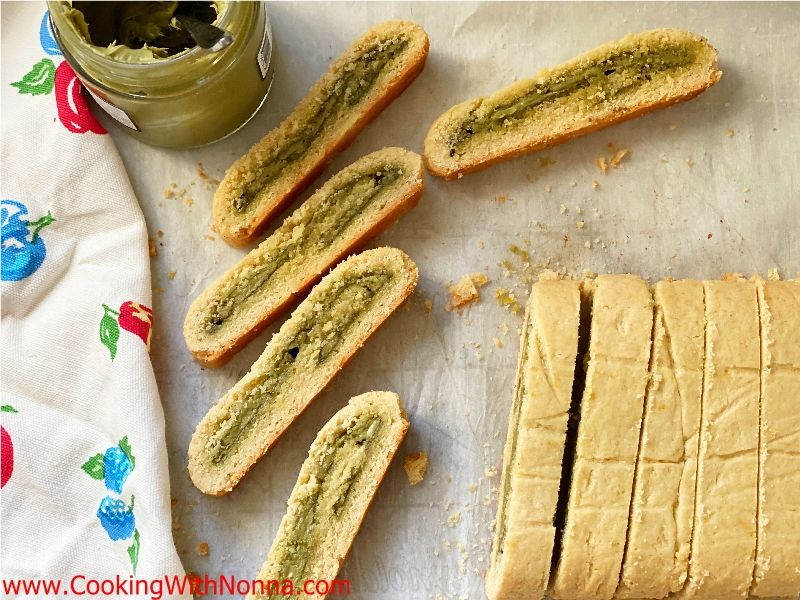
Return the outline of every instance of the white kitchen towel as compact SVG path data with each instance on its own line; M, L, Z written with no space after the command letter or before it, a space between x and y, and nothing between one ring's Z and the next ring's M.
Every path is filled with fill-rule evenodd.
M2 323L2 490L0 494L0 543L3 586L12 581L50 579L85 590L93 579L151 580L184 574L172 540L164 419L148 351L152 316L148 243L144 220L113 142L89 111L78 81L53 42L44 2L2 3ZM3 589L3 597L43 597L39 594ZM137 597L125 586L102 597Z

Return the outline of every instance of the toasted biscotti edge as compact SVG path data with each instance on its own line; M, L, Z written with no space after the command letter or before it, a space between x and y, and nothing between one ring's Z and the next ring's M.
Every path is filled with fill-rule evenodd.
M395 260L403 266L405 285L398 289L392 301L383 303L368 327L364 327L353 341L350 352L341 357L323 378L318 373L312 374L306 381L308 389L317 386L319 390L306 399L296 412L286 415L274 423L272 434L255 447L252 455L224 477L217 477L204 472L203 465L194 459L200 454L211 430L211 425L216 418L225 414L227 407L225 401L231 392L259 368L261 359L266 353L275 338L281 335L283 327L275 334L262 355L254 364L250 372L210 408L193 433L188 450L188 468L190 477L195 486L205 494L219 496L227 494L238 484L241 479L283 434L288 428L310 405L316 397L350 360L384 322L410 295L416 287L419 275L417 266L405 253L395 248L381 247L352 256L338 266L332 273L345 265L370 260L374 257L389 260ZM301 310L307 302L313 301L314 289L296 310Z
M386 451L379 456L380 460L373 463L370 476L365 478L369 487L366 496L366 501L361 510L354 514L337 538L338 544L323 550L326 560L310 577L318 580L335 578L350 551L354 540L377 494L379 488L395 456L407 433L409 426L408 416L398 395L392 392L373 391L353 397L346 406L336 413L320 431L309 449L308 457L302 466L297 481L287 502L287 512L281 521L278 532L267 557L256 578L262 580L274 579L269 571L276 566L274 554L278 540L285 532L295 491L310 471L310 462L316 451L324 446L324 436L328 430L360 409L369 409L379 403L385 405L377 408L392 418L390 434L382 445ZM252 594L247 597L253 599L259 597Z
M243 261L239 262L211 284L192 302L186 316L183 330L186 343L195 360L204 366L213 368L224 366L235 354L256 337L282 313L300 298L324 276L325 272L309 272L301 284L288 295L284 300L260 316L258 321L242 324L238 329L238 333L234 339L213 348L197 340L193 330L197 325L197 319L201 317L197 309L206 304L213 291L219 283L234 275ZM384 231L394 223L406 212L416 206L424 190L423 164L420 156L408 150L389 147L364 156L335 175L316 191L314 195L324 194L340 180L359 168L363 160L371 160L385 155L408 165L417 175L416 180L393 202L394 208L387 212L378 220L358 231L349 244L335 254L327 264L326 269L331 269L344 258L358 251L369 241Z
M557 145L572 139L680 102L693 98L718 82L722 74L717 68L717 51L705 38L687 31L670 29L658 29L628 35L620 40L604 44L554 67L542 70L532 78L516 82L489 95L487 100L503 96L512 96L536 80L543 80L560 71L601 59L610 51L637 38L665 36L669 37L686 36L705 45L709 56L710 67L705 78L671 96L643 102L634 108L623 111L610 109L606 115L580 127L567 128L533 139L519 141L513 144L493 143L485 146L483 155L468 160L456 162L449 158L444 141L452 121L457 120L482 102L485 98L476 98L455 105L434 121L425 137L423 154L427 168L431 174L451 180L511 158Z
M230 246L241 247L251 244L263 233L272 217L311 184L335 155L349 146L362 130L408 87L424 68L430 45L427 34L417 23L394 20L380 23L367 31L338 57L281 124L269 132L229 168L215 194L213 202L213 227ZM384 92L370 104L364 107L351 124L335 134L327 145L315 154L305 156L302 168L298 167L293 178L285 184L283 190L262 202L247 226L240 226L230 219L225 201L232 190L231 178L242 175L248 168L248 159L254 154L269 148L280 140L285 131L298 127L298 120L308 107L313 105L318 94L336 77L338 72L357 51L374 37L393 27L402 28L416 41L418 47L385 84Z

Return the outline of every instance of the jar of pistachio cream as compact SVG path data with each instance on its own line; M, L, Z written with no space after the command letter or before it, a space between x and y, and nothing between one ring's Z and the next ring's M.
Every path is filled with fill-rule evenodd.
M47 0L54 36L65 58L102 109L122 125L123 129L143 142L163 147L182 148L200 146L222 138L239 128L255 114L266 99L272 80L270 24L264 3L227 1L79 1ZM221 35L218 42L208 48L208 33Z

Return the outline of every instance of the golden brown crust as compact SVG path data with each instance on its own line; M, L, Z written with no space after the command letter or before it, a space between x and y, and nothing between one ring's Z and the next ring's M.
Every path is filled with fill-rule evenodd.
M249 470L272 446L286 430L308 407L315 398L350 360L383 323L413 292L418 282L418 270L414 262L406 255L397 249L385 247L369 250L349 258L337 268L343 265L371 261L373 256L380 260L385 256L389 260L399 260L403 265L403 274L407 285L395 292L389 303L382 304L382 310L375 314L369 326L362 329L357 337L349 342L350 351L344 354L330 367L326 368L325 376L302 390L305 395L292 412L281 419L264 438L260 440L255 451L250 453L246 460L242 462L240 468L227 472L223 481L205 471L202 456L204 452L209 420L226 410L223 406L231 391L210 409L193 434L188 451L190 477L197 488L205 494L220 496L229 493ZM243 380L236 384L235 389L255 371L259 369L259 359ZM311 294L297 310L301 310L314 294L313 289ZM291 317L273 339L281 334L291 319ZM265 354L271 349L268 344Z
M308 272L300 285L270 311L263 314L259 320L233 340L228 341L211 350L206 349L194 350L190 349L194 358L204 366L213 368L224 366L239 350L256 337L281 314L306 294L324 275L326 270L337 264L344 258L361 250L365 244L392 225L406 212L416 206L424 190L424 178L420 170L418 180L411 185L399 199L393 201L394 208L356 234L347 246L332 256L321 272ZM191 307L184 330L189 326Z
M363 129L410 85L423 69L429 50L429 39L423 30L413 22L399 23L412 29L415 34L421 34L424 38L422 47L410 56L407 64L389 81L385 83L382 93L369 104L362 108L357 118L348 129L344 130L328 145L320 156L311 160L305 167L302 173L277 196L269 202L262 205L247 225L231 228L225 218L229 209L226 205L224 179L215 195L213 209L214 228L229 245L236 247L243 247L251 244L263 233L272 218L287 204L311 184L337 154L349 146ZM283 129L291 127L295 116L293 112L275 129L270 132L248 152L247 156L266 142L270 136ZM372 33L396 22L388 22L377 25L356 41L355 46ZM352 46L342 54L323 77L329 77L342 58L352 51ZM318 81L301 104L317 91ZM234 170L239 162L238 160L228 171Z
M553 68L541 72L531 79L514 83L485 98L470 100L456 105L436 119L425 138L424 160L428 169L432 174L451 180L511 158L557 145L569 140L677 103L691 99L716 83L722 74L716 67L716 50L703 38L686 31L663 29L633 34L619 41L603 45ZM528 135L520 134L512 136L513 142L507 141L501 133L486 136L494 138L480 145L480 150L456 159L448 158L443 142L448 128L469 107L476 110L485 101L490 103L514 98L525 87L574 67L595 64L608 52L631 45L657 43L660 39L680 43L702 44L695 72L687 73L685 77L676 77L662 94L648 94L653 100L643 99L634 106L608 105L601 109L588 110L577 118L559 117L548 131Z
M442 177L446 180L450 181L458 179L462 175L482 170L498 163L526 154L553 147L569 141L574 138L583 136L638 117L656 110L692 99L716 83L718 78L679 96L663 101L642 105L627 113L620 113L614 116L596 122L589 126L564 133L560 135L536 141L516 149L505 154L496 156L487 160L476 161L453 170L439 165L432 164L427 153L423 156L426 167L431 174Z

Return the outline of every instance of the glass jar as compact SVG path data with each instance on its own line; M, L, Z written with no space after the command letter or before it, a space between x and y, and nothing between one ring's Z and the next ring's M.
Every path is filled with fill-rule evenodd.
M125 131L147 144L175 148L197 147L221 139L241 127L255 114L266 99L272 80L272 41L270 25L264 2L213 2L217 17L213 24L233 35L233 42L216 52L195 46L172 56L132 63L123 56L116 56L104 47L94 46L75 24L72 3L61 0L47 0L54 36L64 56L83 84L104 111L122 125Z

